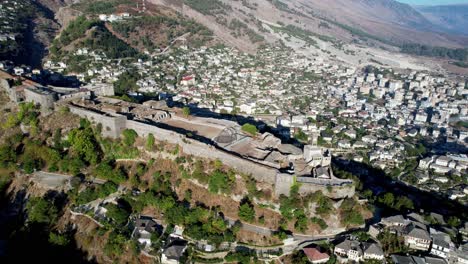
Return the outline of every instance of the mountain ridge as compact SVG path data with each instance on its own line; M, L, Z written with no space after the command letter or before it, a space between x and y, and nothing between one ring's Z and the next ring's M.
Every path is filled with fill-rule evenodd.
M449 32L456 34L462 34L468 36L468 3L464 4L441 5L431 6L416 6L415 8L433 24L437 30Z

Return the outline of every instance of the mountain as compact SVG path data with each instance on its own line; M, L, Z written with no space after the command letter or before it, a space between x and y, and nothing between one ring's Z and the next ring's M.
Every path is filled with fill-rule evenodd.
M416 6L415 8L428 20L438 29L442 31L450 32L454 34L459 34L468 35L468 4L460 4L458 5L452 5L430 6Z
M328 54L340 57L348 57L346 61L353 61L359 64L375 60L376 54L363 59L371 51L363 49L370 47L396 52L403 46L409 44L451 48L463 48L468 46L468 37L458 33L463 27L463 10L452 19L436 19L436 15L428 15L430 10L405 4L392 0L187 0L103 0L99 1L85 0L21 0L35 7L38 12L33 12L24 19L27 31L15 33L26 37L17 42L18 46L34 50L33 57L17 49L14 57L12 52L0 52L0 59L8 59L36 67L46 57L57 51L57 45L52 45L52 40L70 24L78 16L85 15L89 18L97 19L98 15L128 12L135 16L131 20L119 23L114 26L108 23L98 31L91 31L106 37L100 39L129 46L141 53L158 49L163 50L174 38L189 32L184 38L187 44L198 46L210 43L222 43L246 52L253 53L264 44L271 44L280 41L292 48L305 50L321 55ZM389 61L390 55L380 61L384 64L399 65L398 60ZM65 45L59 49L73 49L74 45ZM118 41L109 37L115 37L124 43ZM356 53L356 47L363 51ZM295 42L300 39L303 43Z
M329 37L339 41L369 43L380 47L382 43L397 46L408 43L423 43L427 45L460 48L468 45L468 37L452 34L442 33L432 24L430 20L411 6L392 0L246 0L238 1L216 0L149 0L153 4L162 5L172 8L208 27L220 38L226 42L247 51L253 49L261 43L251 44L249 38L242 36L250 34L232 34L232 22L235 18L241 21L245 29L262 36L266 42L276 41L269 30L261 29L266 25L291 25L318 35Z

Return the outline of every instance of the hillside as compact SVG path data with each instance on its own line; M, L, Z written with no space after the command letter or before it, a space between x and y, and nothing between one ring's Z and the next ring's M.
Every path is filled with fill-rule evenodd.
M92 20L98 20L99 14L118 14L126 11L132 18L114 23L103 23L98 34L105 32L108 38L116 38L140 53L150 53L165 49L170 44L182 44L192 46L211 45L222 43L248 53L255 53L260 46L281 41L295 50L306 47L308 52L323 56L336 55L337 59L351 64L364 63L376 60L381 57L380 63L388 65L407 65L406 59L401 63L386 54L382 56L382 48L391 52L398 51L400 47L409 43L439 47L460 48L468 45L468 37L455 34L456 28L463 28L463 18L461 14L449 19L441 17L448 12L447 8L415 9L408 5L391 0L370 1L366 0L330 0L248 0L238 1L216 0L153 0L145 1L144 11L142 0L79 1L59 0L45 0L35 1L23 0L33 7L34 11L20 17L23 30L18 32L22 37L17 39L18 47L23 47L33 51L32 56L24 57L20 49L13 49L13 53L4 53L1 59L9 59L21 64L39 66L45 57L50 58L49 50L56 54L57 45L51 46L52 41L59 32L67 29L70 22L80 15L85 15ZM453 35L431 31L453 31ZM72 50L75 45L63 47L65 51ZM83 47L92 42L83 42L78 46ZM304 41L304 45L293 43L297 40ZM171 43L181 37L179 42Z
M155 4L165 5L181 12L185 15L193 18L214 30L217 34L226 31L226 27L233 18L239 18L248 25L250 29L269 39L269 33L260 29L260 25L265 22L291 24L301 26L315 33L330 36L342 40L351 40L364 37L393 44L412 43L424 43L437 46L460 47L468 43L468 38L443 34L432 32L432 26L428 19L410 6L391 0L381 0L377 1L359 0L348 1L342 0L292 0L288 1L272 0L229 1L213 0L192 1L188 0L183 1L151 0ZM235 40L222 34L221 38L234 44L240 44L241 40Z
M9 40L0 42L0 60L10 60L14 61L18 64L25 64L37 67L41 64L41 60L44 56L47 48L59 28L59 24L54 20L54 12L40 2L27 0L20 0L14 3L5 0L0 9L0 20L4 23L0 27L0 35L10 36Z

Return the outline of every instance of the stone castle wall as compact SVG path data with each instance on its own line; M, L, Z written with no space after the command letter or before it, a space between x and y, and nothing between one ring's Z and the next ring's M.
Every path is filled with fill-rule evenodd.
M127 117L118 115L114 116L104 115L104 114L92 111L79 107L68 105L70 112L82 117L86 118L90 121L95 124L102 124L102 132L103 136L107 137L116 138L120 137L121 133L125 129Z
M148 124L132 120L128 120L125 116L118 115L114 116L107 115L89 110L81 107L69 106L71 112L87 119L96 124L102 124L102 134L107 137L118 138L124 129L132 129L136 131L139 136L146 137L152 133L157 140L179 145L184 153L194 156L214 160L218 159L224 164L242 173L250 175L257 181L275 185L275 194L278 196L282 194L288 195L291 187L295 181L295 177L289 174L281 174L277 170L234 155L208 144L189 138L184 135ZM307 182L311 179L303 180L304 177L298 177L296 181L301 182L299 191L303 194L314 192L320 190L332 198L339 198L350 197L354 195L354 184L346 184L341 180L338 179L334 184L327 184L323 182ZM332 192L328 192L329 188L328 185L332 185Z
M131 120L127 120L126 124L126 128L135 130L139 136L147 137L149 133L153 134L156 139L179 145L184 153L199 157L207 158L213 160L219 159L221 161L226 165L233 168L241 173L250 174L258 181L273 184L275 183L275 177L277 170L241 158L219 149L213 146L184 136L175 132L163 129L147 124Z

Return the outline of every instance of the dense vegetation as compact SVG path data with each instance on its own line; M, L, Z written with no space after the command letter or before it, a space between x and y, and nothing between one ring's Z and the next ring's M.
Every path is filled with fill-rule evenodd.
M131 57L135 57L138 53L137 51L127 44L113 35L105 26L103 22L95 20L89 20L84 16L80 16L69 24L69 26L64 30L62 32L58 38L54 40L53 44L50 49L51 54L55 57L62 57L69 54L61 49L73 43L76 47L86 47L92 50L104 52L107 57L111 59Z
M254 43L260 42L264 40L264 37L258 34L253 30L248 27L248 25L241 21L235 18L233 19L232 19L228 26L230 30L232 30L231 34L236 37L240 37L246 35L248 36L250 41Z
M188 20L182 17L173 18L168 16L156 15L158 16L145 16L135 17L114 23L112 25L113 30L136 45L142 45L147 50L151 52L158 48L162 48L168 46L172 40L186 33L190 33L190 40L189 44L195 46L199 46L212 39L212 32L202 25L191 20ZM140 36L137 38L131 38L136 32Z
M93 14L111 14L116 12L118 6L121 5L135 5L134 1L128 0L117 0L95 1L88 0L84 1L81 1L78 3L72 5L73 7L86 13Z
M197 11L205 15L209 15L226 14L227 11L231 10L231 6L224 3L218 0L184 0L184 3L192 8Z
M468 61L468 49L464 48L454 49L443 47L434 47L422 44L404 44L401 48L401 52L421 56L437 57L442 58L446 58L454 60L463 61Z

